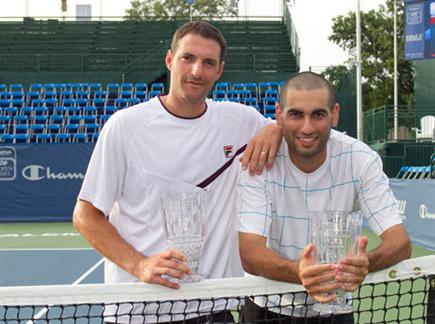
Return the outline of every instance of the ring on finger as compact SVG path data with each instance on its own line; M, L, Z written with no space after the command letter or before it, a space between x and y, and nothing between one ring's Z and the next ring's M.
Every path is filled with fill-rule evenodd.
M261 156L265 156L267 153L264 151L263 150L260 154Z

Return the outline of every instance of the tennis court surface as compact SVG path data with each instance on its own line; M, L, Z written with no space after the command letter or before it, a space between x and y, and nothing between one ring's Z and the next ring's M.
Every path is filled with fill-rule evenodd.
M134 323L165 321L174 321L192 318L207 320L210 310L219 311L229 307L235 320L242 323L241 308L247 298L260 298L268 308L283 315L289 315L292 311L309 312L312 306L308 301L303 305L295 304L296 297L300 294L303 287L254 277L206 280L197 283L183 284L181 289L176 291L155 285L129 284L103 285L102 257L91 249L68 223L56 224L8 224L0 230L0 323L101 323L105 321L113 322ZM415 247L413 256L418 258L405 261L389 269L370 274L363 287L352 295L355 323L435 323L435 256L432 251ZM257 323L268 323L271 319L263 318ZM370 236L371 244L376 244L375 238ZM219 322L231 321L225 318Z

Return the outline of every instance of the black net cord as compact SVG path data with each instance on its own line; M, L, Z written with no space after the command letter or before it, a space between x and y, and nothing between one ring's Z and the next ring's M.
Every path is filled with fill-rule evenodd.
M428 276L429 280L429 288L428 297L427 316L427 323L431 323L431 324L435 323L435 275L430 275Z

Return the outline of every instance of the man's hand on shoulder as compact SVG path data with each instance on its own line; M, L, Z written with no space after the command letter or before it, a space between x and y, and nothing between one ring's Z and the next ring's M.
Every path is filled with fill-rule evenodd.
M281 143L282 139L282 128L275 124L264 126L249 142L243 156L240 160L242 164L242 169L245 170L249 168L249 173L252 177L256 173L261 175L266 165L267 170L271 168L275 160L276 154Z

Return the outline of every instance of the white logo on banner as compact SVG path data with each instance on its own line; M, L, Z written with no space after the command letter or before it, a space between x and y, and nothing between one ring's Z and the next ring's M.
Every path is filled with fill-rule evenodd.
M51 167L46 167L39 165L29 165L22 169L22 176L26 179L30 181L38 181L43 179L54 180L65 180L84 179L84 174L80 173L60 172L52 172Z
M405 211L406 207L407 200L397 200L398 204L398 209L399 215L402 219L402 221L405 221L406 217Z
M16 177L16 163L17 165L16 157L16 153L15 148L8 146L3 146L5 147L0 147L0 181L11 181L15 179Z
M422 219L435 219L435 213L431 213L428 211L428 207L424 204L421 204L419 210L419 214Z

